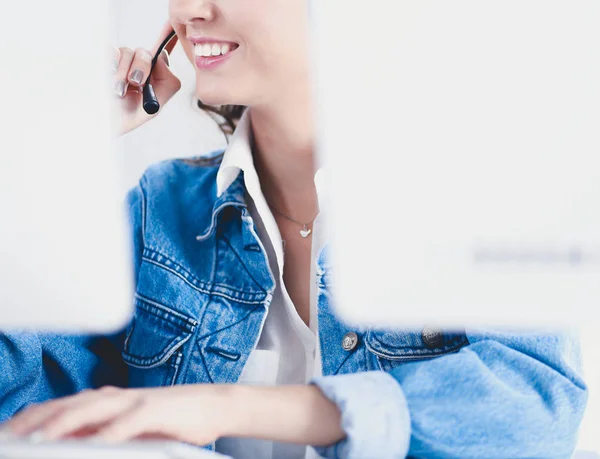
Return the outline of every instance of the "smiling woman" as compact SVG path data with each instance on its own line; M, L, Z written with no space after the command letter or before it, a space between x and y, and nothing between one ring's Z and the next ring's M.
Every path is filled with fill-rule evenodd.
M522 333L484 329L441 330L432 328L380 329L344 324L335 312L325 228L324 190L313 155L315 135L307 41L307 6L305 0L203 1L169 0L169 19L158 39L159 44L173 29L196 79L195 92L200 107L214 116L226 135L233 134L226 149L213 152L210 159L167 160L150 167L128 195L135 287L135 311L131 324L112 337L76 339L59 335L27 334L0 339L0 355L6 372L0 378L0 416L13 433L49 439L90 436L109 442L152 437L173 439L200 445L241 458L375 457L380 458L419 457L501 459L509 457L568 458L573 450L587 398L587 388L581 376L577 338L563 333ZM124 132L132 132L151 118L140 112L139 71L147 76L147 51L120 49L116 97L123 103ZM162 56L151 79L161 103L169 102L182 85ZM366 153L358 151L352 162Z

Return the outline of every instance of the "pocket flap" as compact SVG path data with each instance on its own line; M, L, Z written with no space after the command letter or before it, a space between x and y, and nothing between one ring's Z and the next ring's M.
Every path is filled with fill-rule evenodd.
M123 358L126 363L136 367L151 368L165 363L191 336L197 325L196 321L180 313L137 294L135 300L136 306L134 316L124 343Z
M365 342L366 348L378 356L393 360L414 360L424 358L430 358L457 351L462 347L469 343L465 334L460 332L450 332L440 331L434 346L431 345L431 341L425 342L431 338L431 332L423 330L404 330L400 331L380 330L370 330L366 333ZM424 341L424 332L426 338Z

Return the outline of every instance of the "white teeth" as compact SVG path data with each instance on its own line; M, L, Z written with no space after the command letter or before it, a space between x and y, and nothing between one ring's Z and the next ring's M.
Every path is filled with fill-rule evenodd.
M196 44L194 51L195 55L198 56L206 57L224 55L231 51L231 44L225 44L221 45L216 43L212 44L206 43L204 44Z

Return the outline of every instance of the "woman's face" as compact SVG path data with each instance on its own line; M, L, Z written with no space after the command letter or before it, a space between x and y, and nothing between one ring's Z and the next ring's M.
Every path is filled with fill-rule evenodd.
M196 70L196 94L201 101L210 105L247 105L270 104L294 91L297 86L308 86L308 15L307 0L170 0L169 7L170 19L188 58ZM234 43L231 54L219 65L211 69L201 68L196 64L195 45L190 39L194 37L206 37L219 44L229 42Z

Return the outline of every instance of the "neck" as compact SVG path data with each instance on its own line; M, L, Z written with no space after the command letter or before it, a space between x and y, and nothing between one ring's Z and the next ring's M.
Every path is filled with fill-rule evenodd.
M309 96L305 94L300 97L295 97L293 101L279 100L277 106L252 106L249 110L254 146L254 160L256 169L260 179L263 192L269 204L281 212L301 221L309 221L314 218L318 210L317 198L314 182L315 166L313 154L314 142L313 114Z

